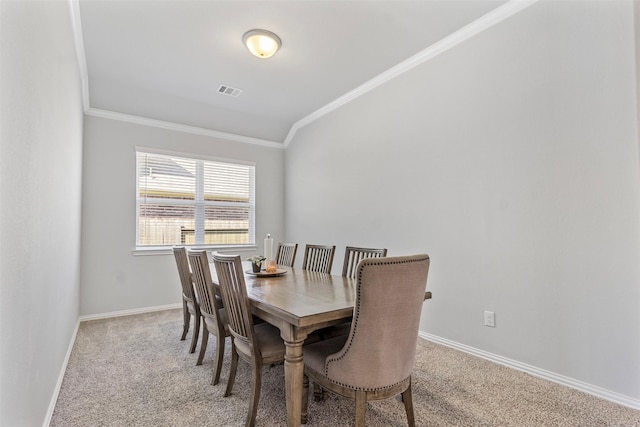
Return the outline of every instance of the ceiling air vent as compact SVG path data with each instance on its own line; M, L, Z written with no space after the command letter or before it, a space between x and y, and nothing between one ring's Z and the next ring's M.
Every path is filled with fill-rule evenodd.
M221 85L218 89L218 93L234 97L238 97L242 92L242 90L237 88L232 87L225 85Z

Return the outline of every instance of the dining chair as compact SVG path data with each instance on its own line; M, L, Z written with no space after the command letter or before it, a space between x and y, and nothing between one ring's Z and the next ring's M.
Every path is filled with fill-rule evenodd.
M331 246L306 244L305 251L303 260L302 269L317 272L329 274L331 273L332 266L335 250L335 245Z
M180 340L185 340L187 334L189 330L191 321L191 315L194 319L194 329L190 349L190 353L194 353L196 348L200 329L201 315L199 305L195 294L192 277L189 266L186 248L179 246L173 247L173 252L176 262L182 289L183 321L183 332Z
M387 256L387 248L380 249L366 248L347 246L345 250L345 254L343 266L342 275L346 277L355 278L356 269L360 260L367 258L378 258Z
M206 251L203 250L199 251L188 251L188 258L194 279L196 292L200 306L200 310L203 322L202 342L197 364L201 366L208 343L209 334L213 334L216 338L216 351L215 355L212 379L211 383L214 385L218 384L220 376L224 352L226 336L229 336L227 312L216 295L216 289L213 283L207 255Z
M419 324L430 262L428 254L407 256L365 259L358 264L356 292L352 325L348 336L338 337L303 346L304 369L303 396L303 420L307 413L309 379L324 389L355 400L355 427L365 426L366 401L386 399L401 393L409 426L415 426L411 387L411 374L414 366ZM391 283L393 292L389 291Z
M387 257L387 249L362 248L358 247L347 246L345 252L342 274L342 276L355 279L357 266L361 259ZM318 331L321 336L326 339L348 334L351 327L351 320L349 320L339 324L324 328ZM316 399L321 399L323 395L320 389L316 387Z
M295 257L297 252L298 244L296 243L279 243L276 256L276 261L278 265L282 265L292 267L294 266Z
M284 362L285 348L279 329L265 322L254 324L252 317L250 303L247 292L240 255L224 255L214 252L213 259L224 304L228 314L228 327L232 342L232 359L229 377L224 397L230 396L234 384L239 357L251 365L252 372L251 393L245 426L249 427L254 426L257 413L258 403L260 396L263 366L269 364L278 364Z

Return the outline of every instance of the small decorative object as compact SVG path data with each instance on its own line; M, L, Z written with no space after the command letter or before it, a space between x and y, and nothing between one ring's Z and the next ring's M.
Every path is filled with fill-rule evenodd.
M264 261L265 267L265 271L268 273L274 273L276 270L276 263L273 256L273 239L269 233L264 240L265 262Z
M247 259L248 262L249 260L252 264L252 271L255 273L259 273L261 269L262 264L266 259L265 257L261 255L257 255Z
M277 270L277 265L275 260L271 259L272 260L267 260L266 267L265 269L267 273L275 273Z
M265 239L264 240L264 255L267 261L274 259L273 254L273 239L270 234L267 234Z

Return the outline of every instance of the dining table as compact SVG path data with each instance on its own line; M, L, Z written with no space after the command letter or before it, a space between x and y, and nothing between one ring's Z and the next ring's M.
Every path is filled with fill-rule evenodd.
M276 272L267 272L253 273L249 262L243 262L244 277L253 314L278 328L285 345L285 358L284 365L287 423L289 427L300 426L303 421L302 397L304 373L303 344L308 335L313 331L349 320L353 315L356 280L346 277L311 271L293 267L277 266ZM214 284L218 284L215 266L212 262L210 268Z

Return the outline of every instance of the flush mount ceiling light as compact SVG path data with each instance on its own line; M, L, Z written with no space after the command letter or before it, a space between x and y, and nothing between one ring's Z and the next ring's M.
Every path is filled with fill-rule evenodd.
M251 53L257 57L262 58L268 58L275 54L281 45L281 40L277 35L269 31L260 29L254 29L245 33L243 37L243 41Z

